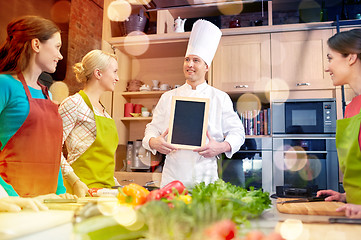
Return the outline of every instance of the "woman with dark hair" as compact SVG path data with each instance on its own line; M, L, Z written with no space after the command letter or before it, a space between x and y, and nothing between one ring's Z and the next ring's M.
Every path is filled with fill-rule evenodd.
M347 204L337 210L346 212L346 216L361 218L361 188L361 135L360 131L361 119L361 29L354 29L352 30L338 33L330 38L328 41L329 50L327 55L328 61L328 66L325 71L330 73L334 86L349 85L356 95L346 108L344 119L337 120L336 139L336 144L338 155L340 168L343 174L343 182L345 193L341 193L331 190L322 190L318 192L318 196L326 194L331 195L324 200L329 201L333 200L347 202Z
M63 182L60 167L62 144L62 120L58 112L58 107L50 100L48 89L38 82L39 75L43 72L53 73L56 69L58 61L63 58L60 52L61 43L60 30L52 21L36 16L26 16L10 22L7 27L7 39L0 49L0 184L9 196L33 197L41 195L47 195L43 197L59 198L55 193L64 198L73 198L74 196L67 194Z

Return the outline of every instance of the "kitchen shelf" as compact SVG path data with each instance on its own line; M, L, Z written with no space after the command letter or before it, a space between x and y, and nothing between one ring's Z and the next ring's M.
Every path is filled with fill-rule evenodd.
M130 99L141 98L151 98L160 97L165 91L140 91L136 92L124 92L123 91L122 96L128 100Z
M152 117L121 117L120 120L125 121L151 121L152 119Z
M246 139L251 138L272 138L272 135L245 135L245 137Z

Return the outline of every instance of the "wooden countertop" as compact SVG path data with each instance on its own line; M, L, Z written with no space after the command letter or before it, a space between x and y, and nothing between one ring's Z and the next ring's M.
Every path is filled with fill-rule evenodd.
M4 240L21 238L25 240L28 236L29 239L53 239L51 240L60 239L71 239L72 227L72 220L74 213L73 211L59 211L55 210L41 211L37 212L25 210L19 213L0 213L0 239ZM60 234L55 234L55 232L60 232Z
M358 239L361 234L361 225L349 224L334 224L328 223L328 219L333 216L302 215L292 214L286 214L278 212L274 204L271 209L266 210L259 218L251 219L251 230L260 230L266 234L275 231L284 235L291 234L298 237L291 239L300 240L317 240L321 239L334 240L341 240ZM38 212L26 211L18 213L0 213L0 239L15 239L21 237L31 237L23 239L71 239L72 229L72 219L75 211L63 210L51 210ZM59 230L59 226L68 226L64 229ZM34 236L43 236L46 238L34 238ZM55 234L56 231L62 233L60 234Z
M251 228L255 230L259 230L267 234L273 231L277 232L284 236L295 236L294 240L318 240L322 239L333 240L340 240L359 239L361 234L361 225L351 224L333 224L328 222L329 218L336 216L307 215L289 214L281 213L277 210L274 199L272 208L264 211L260 218L254 219L251 220Z

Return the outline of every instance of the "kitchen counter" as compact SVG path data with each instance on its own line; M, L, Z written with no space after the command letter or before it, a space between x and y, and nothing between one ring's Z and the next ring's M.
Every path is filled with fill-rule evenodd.
M324 238L328 240L345 240L358 239L361 234L361 225L345 224L332 224L328 223L329 216L304 215L288 214L279 213L275 206L275 202L273 199L273 206L262 214L259 218L251 219L251 230L259 230L266 234L275 231L279 233L298 237L291 239L300 240L318 240ZM18 213L0 213L0 239L34 240L45 239L65 240L72 239L72 218L75 211L63 210L51 210L38 212L26 211Z
M284 236L292 236L288 239L297 240L318 240L322 239L333 240L343 240L360 239L361 233L361 225L351 224L333 224L328 222L329 218L336 216L307 215L287 214L278 212L276 206L276 202L273 198L272 202L273 204L272 208L264 211L260 218L251 220L251 229L259 230L266 234L268 234L273 231L280 233Z
M74 214L74 211L63 210L59 211L57 210L41 211L37 212L25 210L19 213L0 213L0 239L5 240L11 239L24 240L40 240L44 239L59 240L67 240L71 239L72 229L72 218Z

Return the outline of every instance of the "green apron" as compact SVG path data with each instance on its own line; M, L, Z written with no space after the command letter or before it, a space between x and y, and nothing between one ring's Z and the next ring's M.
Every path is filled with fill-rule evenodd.
M71 165L75 173L80 179L83 182L90 188L109 188L115 185L114 177L115 163L115 153L118 143L118 136L116 126L114 120L110 118L94 115L96 124L96 138L92 145ZM85 92L81 90L79 93L92 111L94 112L93 108ZM68 184L67 189L72 189Z
M361 110L360 113L352 117L344 119L337 120L336 139L336 144L340 168L344 175L343 179L343 183L346 194L346 199L348 203L361 204L361 154L359 142L359 136L361 121Z

